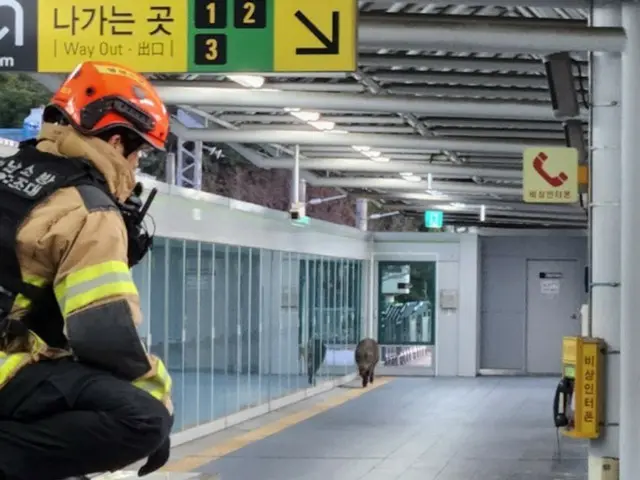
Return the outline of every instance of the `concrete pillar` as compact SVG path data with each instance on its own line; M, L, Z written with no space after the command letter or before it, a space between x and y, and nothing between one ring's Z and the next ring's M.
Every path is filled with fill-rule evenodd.
M368 200L360 198L356 200L356 228L365 231L368 229Z
M626 32L627 38L626 48L622 55L622 148L621 243L622 264L621 273L621 364L620 377L621 381L620 398L620 480L636 480L640 471L640 412L638 405L640 394L640 256L639 248L640 236L640 209L638 200L640 181L640 92L638 84L640 77L640 2L625 2L622 8L622 24Z
M620 384L620 287L621 269L620 219L621 143L621 96L619 87L621 79L621 54L594 52L591 58L591 180L591 293L590 297L592 326L591 334L606 341L609 352L606 359L605 420L602 437L591 442L589 449L589 467L591 476L599 469L599 457L619 458ZM594 27L621 26L621 7L619 3L613 5L594 7L591 22Z

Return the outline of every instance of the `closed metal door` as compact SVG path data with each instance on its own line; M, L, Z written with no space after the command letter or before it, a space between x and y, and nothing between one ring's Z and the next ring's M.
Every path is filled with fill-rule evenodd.
M561 373L562 336L579 335L581 327L578 312L580 307L582 282L578 269L578 262L574 260L527 260L527 348L526 353L528 374L557 374Z

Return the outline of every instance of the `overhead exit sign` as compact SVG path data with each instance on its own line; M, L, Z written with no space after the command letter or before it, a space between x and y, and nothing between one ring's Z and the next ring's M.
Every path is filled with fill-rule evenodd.
M342 72L355 71L357 63L357 0L107 0L101 3L93 0L17 0L8 7L0 5L11 20L6 28L0 29L0 71L31 71L45 73L68 73L83 60L104 60L125 64L143 73L213 73ZM9 8L14 8L14 15L10 15Z
M443 212L438 210L432 211L428 210L424 212L424 221L425 227L430 228L442 228L443 224Z

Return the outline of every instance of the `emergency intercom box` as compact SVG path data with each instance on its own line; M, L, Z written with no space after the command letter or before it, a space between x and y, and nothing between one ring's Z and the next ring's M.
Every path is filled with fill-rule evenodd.
M562 432L565 436L583 439L594 439L600 437L600 426L602 421L604 356L605 344L602 339L584 336L563 338L563 376L574 380L574 389L571 401L570 421L568 426L563 428Z

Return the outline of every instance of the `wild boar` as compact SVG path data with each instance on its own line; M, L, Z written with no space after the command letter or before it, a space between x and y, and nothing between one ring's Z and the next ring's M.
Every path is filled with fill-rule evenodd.
M355 360L359 374L362 379L362 387L367 387L368 383L374 383L374 374L375 368L379 360L379 347L377 342L373 339L369 338L365 338L358 343L355 352Z

